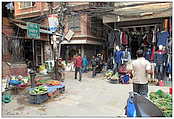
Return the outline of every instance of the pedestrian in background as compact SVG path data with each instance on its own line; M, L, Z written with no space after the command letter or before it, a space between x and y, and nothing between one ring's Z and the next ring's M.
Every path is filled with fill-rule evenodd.
M143 50L138 50L137 53L137 59L131 62L131 63L128 70L132 72L132 71L134 72L133 75L133 92L136 92L140 94L140 95L147 96L148 92L148 79L147 74L149 74L153 71L151 71L151 66L150 62L143 57Z
M79 81L81 81L82 77L82 58L80 52L77 57L75 59L75 64L74 62L75 70L75 79L77 79L77 73L79 73Z
M88 64L89 64L87 59L85 55L83 58L83 73L87 72L87 70Z
M96 57L94 55L91 60L92 70L92 77L95 77L96 75L96 64L97 66L96 61Z

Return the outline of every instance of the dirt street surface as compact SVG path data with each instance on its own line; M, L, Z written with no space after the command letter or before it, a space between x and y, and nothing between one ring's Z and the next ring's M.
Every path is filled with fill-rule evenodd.
M2 104L2 117L65 117L119 117L125 117L124 112L124 107L125 107L128 96L128 92L132 91L132 84L112 84L103 79L103 74L97 74L97 77L93 78L91 78L91 72L83 74L81 83L80 81L74 79L74 72L66 72L65 88L66 88L65 94L62 95L58 97L50 99L46 102L42 104L39 105L35 104L29 104L28 99L26 93L14 96L12 102L11 102L7 104ZM164 91L168 92L168 87L150 86L149 87L149 92L159 90L157 89L161 89Z

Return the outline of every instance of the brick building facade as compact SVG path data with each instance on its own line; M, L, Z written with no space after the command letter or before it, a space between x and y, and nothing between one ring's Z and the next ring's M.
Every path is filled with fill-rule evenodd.
M96 34L94 30L93 31L90 29L94 29L94 24L91 23L91 17L90 17L86 14L79 14L77 15L72 15L66 16L65 23L66 24L65 29L65 33L67 33L69 29L70 29L76 33L74 35L70 42L65 41L61 43L61 57L65 59L65 58L69 58L76 54L78 52L79 52L83 55L81 56L85 55L90 56L95 55L101 51L102 46L102 32L100 32L101 34L98 34L98 31L101 31L96 28ZM44 2L14 2L15 10L15 19L22 20L27 22L28 21L41 24L42 25L46 27L48 27L48 13L49 9L48 8L48 3ZM52 49L50 42L51 38L50 39L50 34L41 34L41 38L45 35L45 38L43 42L43 54L42 63L46 60L51 60L53 55L49 56L50 59L48 59L48 55L49 55ZM79 9L84 9L83 5L88 6L90 2L68 2L67 4L69 8L70 7L72 6ZM53 8L58 6L60 2L53 2ZM95 21L96 24L99 21ZM50 49L48 51L48 53L46 49ZM102 21L102 19L99 20ZM39 20L34 20L37 19Z

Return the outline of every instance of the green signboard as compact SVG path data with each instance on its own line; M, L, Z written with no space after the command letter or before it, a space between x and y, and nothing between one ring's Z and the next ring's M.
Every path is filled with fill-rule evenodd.
M29 23L28 21L27 26L27 37L35 39L40 39L40 25L39 24Z

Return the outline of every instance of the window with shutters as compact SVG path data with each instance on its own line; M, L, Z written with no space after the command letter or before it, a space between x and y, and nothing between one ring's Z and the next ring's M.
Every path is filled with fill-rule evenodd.
M21 9L26 8L33 7L35 4L35 2L20 2L20 7Z
M72 30L73 31L80 31L80 16L78 15L74 15L76 16L69 16L68 19L68 28Z

